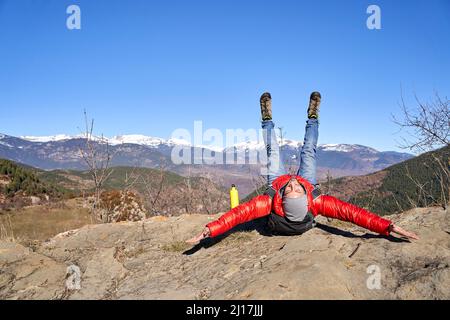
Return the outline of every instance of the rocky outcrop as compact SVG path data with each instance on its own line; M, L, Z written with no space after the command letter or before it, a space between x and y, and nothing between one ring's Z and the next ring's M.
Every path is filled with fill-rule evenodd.
M290 237L272 237L265 234L261 221L249 224L217 239L211 239L193 247L186 245L183 241L199 231L203 225L219 216L185 215L170 218L156 217L142 221L88 226L61 234L47 241L28 247L12 242L0 242L0 299L7 299L450 299L450 213L440 208L427 208L413 210L389 217L400 225L417 233L422 240L411 242L392 237L377 236L350 224L319 218L317 227L300 236ZM80 270L78 287L66 284L73 282L76 266Z

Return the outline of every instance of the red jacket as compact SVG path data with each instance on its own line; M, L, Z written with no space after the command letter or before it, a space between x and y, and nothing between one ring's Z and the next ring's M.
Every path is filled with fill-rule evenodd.
M321 215L328 217L350 222L374 232L385 235L389 235L389 231L390 221L366 210L340 200L334 197L326 195L321 195L313 200L312 192L315 188L308 181L299 176L296 176L297 181L306 189L308 200L308 209L314 216ZM272 186L276 192L273 199L268 195L261 195L257 196L251 200L236 207L224 214L217 220L206 225L211 231L211 237L215 237L229 230L239 224L247 222L268 215L272 212L283 217L285 216L282 206L282 194L278 191L288 183L292 176L290 175L284 175L277 178L272 184Z

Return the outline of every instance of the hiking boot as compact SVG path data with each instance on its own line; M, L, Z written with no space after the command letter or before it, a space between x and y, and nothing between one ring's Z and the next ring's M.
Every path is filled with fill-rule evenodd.
M261 113L262 119L263 121L272 120L271 100L271 96L270 93L266 92L261 95L260 100Z
M318 92L313 92L310 97L309 105L308 110L308 118L314 118L318 119L319 108L321 101L321 94Z

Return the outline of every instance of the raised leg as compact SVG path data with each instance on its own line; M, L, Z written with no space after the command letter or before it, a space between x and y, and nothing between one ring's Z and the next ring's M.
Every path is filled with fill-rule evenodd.
M319 123L318 119L319 109L321 101L321 96L319 92L313 92L310 97L309 105L308 110L308 119L306 124L304 141L303 146L300 152L300 165L298 170L297 175L301 176L307 180L313 185L317 184L316 175L316 157L318 137L319 133L318 134Z
M300 165L297 174L298 175L304 178L314 185L317 183L316 176L316 158L318 135L318 131L319 123L317 118L311 118L307 120L305 131L304 143L302 148L300 152Z
M282 156L280 152L280 148L277 141L275 132L274 128L274 124L272 120L267 120L263 121L262 120L263 137L266 149L267 159L267 177L268 187L272 186L272 182L277 178L282 175L287 174L283 164L282 160Z

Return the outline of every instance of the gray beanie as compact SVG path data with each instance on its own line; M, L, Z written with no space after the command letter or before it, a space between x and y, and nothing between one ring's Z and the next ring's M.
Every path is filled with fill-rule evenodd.
M283 208L286 218L292 221L300 222L303 221L307 214L308 210L308 204L307 195L302 196L297 198L293 198L283 197L283 203L282 201Z

